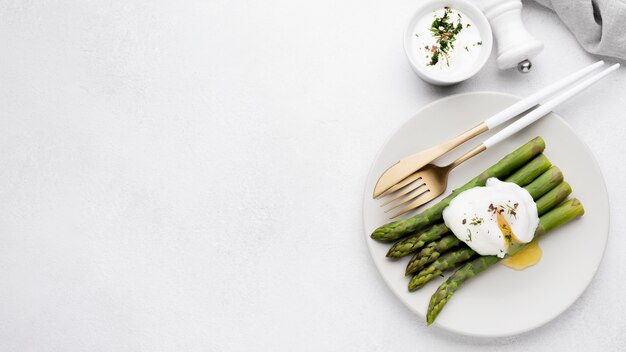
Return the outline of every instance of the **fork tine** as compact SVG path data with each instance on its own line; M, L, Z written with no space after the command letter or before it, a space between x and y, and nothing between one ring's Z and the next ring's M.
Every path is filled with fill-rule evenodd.
M375 199L379 199L397 191L398 190L420 178L420 174L419 172L415 172L404 179L381 194Z
M379 206L383 207L385 206L406 194L407 194L425 185L425 183L423 182L418 182L419 178L416 180L411 184L402 189L396 194L388 200L386 201L382 204Z
M390 208L384 211L386 213L420 196L428 192L430 190L426 189L421 190L421 186L419 188L414 191L398 203L394 205Z
M403 208L397 213L391 217L390 218L390 219L394 219L410 211L415 209L424 204L428 202L437 196L437 195L434 194L420 198L417 199L407 205ZM430 192L430 190L426 190L423 194L429 192Z

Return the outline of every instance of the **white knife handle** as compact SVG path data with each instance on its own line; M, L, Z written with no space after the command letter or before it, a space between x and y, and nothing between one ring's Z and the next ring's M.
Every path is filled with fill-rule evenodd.
M619 68L620 64L616 64L575 85L559 95L538 107L485 141L483 143L486 148L493 146L509 137L549 113L554 107L571 98L612 72Z
M605 63L602 60L597 62L571 74L568 76L532 94L526 98L512 105L496 114L485 121L489 129L494 128L518 115L523 112L538 104L549 96L584 76Z

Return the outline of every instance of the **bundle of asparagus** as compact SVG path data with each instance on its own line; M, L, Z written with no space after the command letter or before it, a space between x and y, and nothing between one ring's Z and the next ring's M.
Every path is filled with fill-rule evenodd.
M383 241L394 241L407 236L428 226L434 224L442 219L442 212L457 195L468 189L479 186L484 186L487 180L492 177L503 179L510 175L517 169L523 166L536 156L543 152L545 148L545 142L541 137L537 137L508 155L460 188L453 190L451 194L430 208L419 214L411 218L399 220L382 226L378 228L371 234L371 238Z
M535 200L559 184L563 181L563 173L555 166L551 166L550 161L542 154L528 164L532 168L528 169L525 167L521 169L509 178L507 181L516 183L526 189ZM386 255L389 257L401 257L412 253L423 246L427 242L441 238L442 235L450 231L444 224L438 224L423 232L412 235L405 239L394 244ZM530 184L525 185L521 177L530 174L541 173L546 169L548 169Z
M524 187L535 200L540 218L538 227L535 234L535 239L549 231L582 215L584 211L581 203L576 199L564 201L572 191L570 186L563 180L563 173L542 154L545 147L543 139L537 137L508 155L475 178L432 207L412 218L396 221L378 228L370 237L383 241L401 240L395 243L387 253L388 257L398 258L417 252L408 263L405 275L413 275L409 283L409 290L413 291L422 287L431 280L446 271L465 264L444 282L432 296L427 315L427 324L432 323L455 291L467 280L497 263L501 259L495 256L480 256L452 234L442 221L442 213L453 198L463 191L473 187L483 186L488 178L497 177ZM509 249L509 256L521 251L527 244L518 244Z

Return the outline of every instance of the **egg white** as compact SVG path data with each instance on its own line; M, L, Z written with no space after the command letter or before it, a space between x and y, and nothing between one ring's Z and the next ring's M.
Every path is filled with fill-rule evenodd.
M515 240L526 244L533 239L535 231L539 223L539 218L536 204L529 193L517 184L501 181L496 178L489 178L485 187L476 187L462 192L450 202L449 206L443 211L443 218L445 223L457 237L480 255L496 255L502 258L507 254L508 241L501 227L498 223L498 212L505 219L514 235Z

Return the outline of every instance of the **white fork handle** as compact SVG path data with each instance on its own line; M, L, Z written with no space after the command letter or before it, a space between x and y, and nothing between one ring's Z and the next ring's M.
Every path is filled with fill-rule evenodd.
M536 92L503 110L486 120L485 122L488 128L491 129L507 121L525 111L538 104L547 97L572 83L605 63L601 60L578 71L573 73L566 77Z
M614 65L586 79L562 93L535 109L486 140L483 144L486 148L493 146L531 124L547 114L555 107L574 96L614 71L619 68L620 64L614 64Z

